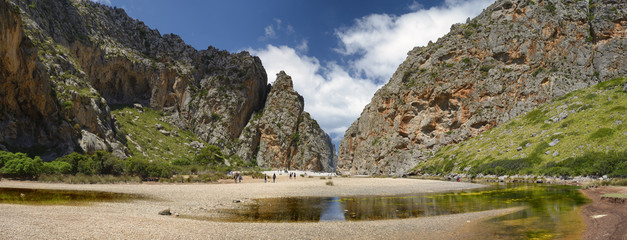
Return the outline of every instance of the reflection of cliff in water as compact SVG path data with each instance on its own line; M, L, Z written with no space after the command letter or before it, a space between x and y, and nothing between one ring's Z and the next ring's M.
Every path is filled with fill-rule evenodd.
M341 204L339 198L340 197L333 197L327 199L326 204L323 204L322 213L320 217L320 221L345 221L346 219L344 215L344 209Z

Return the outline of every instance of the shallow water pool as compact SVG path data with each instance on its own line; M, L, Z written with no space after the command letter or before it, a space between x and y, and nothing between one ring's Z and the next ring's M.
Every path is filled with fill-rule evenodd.
M413 218L472 212L523 206L523 210L488 220L479 231L487 231L491 237L506 239L539 239L568 238L579 235L584 227L582 219L578 214L579 207L589 201L579 192L577 187L568 186L533 184L500 184L485 188L441 193L386 196L322 197L302 197L255 199L252 204L248 204L239 209L218 210L222 217L211 220L235 222L308 222L331 221L360 221Z
M137 195L120 193L89 191L67 190L32 189L18 188L0 188L0 204L12 204L35 205L78 205L87 204L91 202L108 202L125 201L141 199L144 197Z

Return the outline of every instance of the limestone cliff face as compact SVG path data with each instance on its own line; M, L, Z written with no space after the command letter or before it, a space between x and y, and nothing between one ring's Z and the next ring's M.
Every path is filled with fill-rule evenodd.
M226 154L235 154L238 148L237 141L254 113L262 111L269 90L266 73L259 58L244 52L233 54L212 47L199 51L188 45L178 36L171 34L162 35L138 20L130 18L122 9L108 7L91 1L75 0L41 1L15 0L0 0L0 74L0 149L44 149L48 159L76 151L93 152L99 150L111 151L121 158L131 153L125 148L127 141L134 142L133 136L124 134L111 116L109 106L141 104L163 112L162 119L181 129L189 129L206 142L221 147ZM328 159L319 155L327 145L316 145L320 141L327 141L328 137L308 116L304 116L293 123L293 130L307 133L303 141L317 142L305 150L298 150L299 145L292 145L291 138L282 138L270 144L293 146L280 154L301 153L306 159ZM299 107L300 111L277 110L301 114L303 106L302 97L281 104L273 102L267 105L275 107ZM312 169L327 169L332 162L307 166ZM263 163L272 166L283 166L283 162L273 163L268 160Z
M282 169L298 169L330 172L335 170L335 150L330 138L310 116L304 109L304 99L293 88L291 77L280 71L272 87L263 110L252 118L242 133L239 139L240 146L237 153L242 157L256 159L259 166Z
M94 89L81 82L80 74L61 49L42 48L42 39L32 38L28 34L32 29L24 24L24 14L19 6L0 0L0 77L0 136L0 143L12 150L44 149L39 152L44 159L72 152L84 145L83 151L110 150L124 157L124 149L116 139L113 130L113 122L108 113L109 109L104 100L94 93ZM55 57L45 58L46 50L59 52ZM81 128L90 131L90 136L81 134ZM61 75L68 76L62 80L57 79Z
M206 50L198 51L187 45L175 34L162 35L156 30L150 29L140 21L128 17L122 9L112 8L88 1L69 0L32 2L15 0L11 2L2 0L2 37L8 41L2 41L2 99L3 113L0 142L10 148L20 149L37 147L54 150L51 155L63 155L78 149L87 152L99 150L109 150L124 158L127 154L123 145L127 138L117 133L115 122L111 117L108 104L118 104L127 105L139 103L165 112L166 118L180 128L189 128L210 143L223 147L239 135L253 112L263 107L267 85L266 75L259 59L246 53L233 54L210 47Z
M462 24L452 25L450 33L425 47L417 47L410 51L407 58L399 67L388 83L377 92L360 116L347 131L339 147L338 171L355 174L370 174L401 175L421 161L426 161L439 147L465 140L532 109L541 104L572 91L615 77L625 75L627 59L627 4L623 1L553 1L499 0L474 19Z

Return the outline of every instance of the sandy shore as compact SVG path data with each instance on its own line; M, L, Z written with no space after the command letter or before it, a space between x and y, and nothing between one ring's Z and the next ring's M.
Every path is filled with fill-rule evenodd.
M288 179L286 175L278 176L277 183L264 183L263 179L245 178L241 184L224 181L220 184L139 184L87 185L53 184L0 180L0 187L90 190L142 194L151 199L117 203L96 203L86 206L32 206L0 204L0 239L81 239L86 238L109 239L224 239L242 238L263 239L283 239L287 238L304 239L396 239L405 238L414 239L418 237L432 239L467 239L471 237L468 232L463 230L485 218L504 214L516 210L509 209L431 217L397 220L350 222L291 223L232 223L195 220L172 216L163 216L156 214L161 210L169 207L172 212L185 216L205 216L214 209L223 208L236 208L255 198L298 196L333 196L384 195L433 192L482 187L478 184L409 179L369 178L333 178L334 186L327 186L325 181L318 178L308 178ZM232 203L238 199L243 203Z
M601 195L608 193L620 193L627 194L627 187L604 186L606 187L592 188L581 191L593 201L590 204L583 206L581 212L584 218L586 225L586 230L584 233L583 238L593 240L610 239L623 240L627 239L627 204L614 203L601 199Z

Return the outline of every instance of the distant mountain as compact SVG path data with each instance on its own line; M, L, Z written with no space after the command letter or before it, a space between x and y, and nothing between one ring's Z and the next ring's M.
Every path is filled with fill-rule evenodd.
M143 22L129 17L122 9L110 7L89 1L69 0L50 1L0 0L0 126L0 148L29 152L50 159L77 151L89 153L99 150L108 151L121 158L129 156L152 158L164 158L189 157L195 154L195 148L180 148L180 144L215 145L228 155L237 156L242 132L255 113L263 111L271 86L267 84L267 76L260 59L245 52L233 54L212 47L199 51L186 44L180 37L172 34L161 35L158 31L148 28ZM300 165L296 164L284 165L273 163L274 159L260 159L255 146L247 158L257 154L257 162L277 168L289 167L316 170L332 170L324 167L335 158L320 149L333 149L333 145L326 141L327 136L316 124L314 134L297 128L285 130L287 134L299 134L302 138L315 139L328 145L311 150L317 154L307 154L297 147L294 153L306 158L298 162L321 161L319 164ZM143 129L155 129L155 125L133 126L136 121L160 125L166 129L158 129L154 138L162 141L158 144L138 139L151 138ZM163 137L180 138L165 132L188 133L193 135L174 141L164 141ZM134 118L124 114L124 123L118 123L116 114L135 113ZM267 118L267 124L280 124L281 119ZM146 120L155 113L159 120ZM176 148L181 151L168 151L163 148ZM118 110L112 117L111 106ZM288 149L296 145L284 144ZM146 111L134 111L146 107Z
M627 74L627 31L627 2L610 0L570 1L545 0L541 1L523 0L499 0L486 9L477 17L462 24L453 25L450 32L436 42L424 47L417 47L410 51L407 58L399 67L388 83L377 92L360 116L347 130L339 147L338 171L347 174L393 175L404 175L420 163L428 165L436 152L443 147L464 141L531 111L538 106L576 90ZM599 128L612 128L607 125Z

